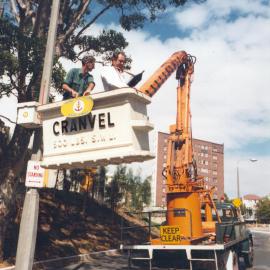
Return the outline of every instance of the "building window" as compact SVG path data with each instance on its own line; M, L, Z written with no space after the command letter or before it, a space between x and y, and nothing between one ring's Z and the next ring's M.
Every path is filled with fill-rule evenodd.
M201 167L201 172L206 173L208 173L208 169L202 168Z
M213 171L213 175L217 175L217 171Z
M162 191L164 194L166 192L166 188L163 188Z
M208 161L207 160L203 160L202 164L207 165L208 165Z
M218 152L217 148L214 147L213 150L213 152Z
M217 156L213 155L213 160L217 160Z

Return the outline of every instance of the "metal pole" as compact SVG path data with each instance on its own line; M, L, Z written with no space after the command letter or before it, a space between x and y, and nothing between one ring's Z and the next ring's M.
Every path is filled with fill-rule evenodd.
M240 179L239 174L240 174L239 171L239 163L242 161L249 161L253 163L258 161L257 159L251 158L250 159L246 159L240 160L237 161L237 198L240 198L240 181L239 177Z
M26 194L24 203L22 216L20 226L18 245L17 249L15 269L18 270L31 270L32 268L34 257L35 248L37 231L37 225L39 206L39 195L37 189L30 189Z
M239 167L237 163L237 198L240 198L240 188L239 173Z
M16 256L15 270L31 270L33 266L37 232L38 215L39 205L39 195L37 189L30 189L26 194L25 199L20 227L19 237ZM42 78L39 99L40 105L46 104L48 100L51 78L54 54L55 43L57 30L57 26L58 16L60 4L60 0L53 0L51 11L51 18L49 28L49 32L47 41L45 57ZM42 154L40 148L42 140L41 131L39 128L35 133L33 148L33 154L30 160L34 160L38 161L41 160Z

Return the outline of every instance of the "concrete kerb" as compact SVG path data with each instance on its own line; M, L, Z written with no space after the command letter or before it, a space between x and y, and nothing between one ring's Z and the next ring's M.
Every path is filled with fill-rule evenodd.
M66 257L52 259L40 261L38 262L34 262L33 266L33 270L40 270L50 268L55 268L55 269L73 264L87 262L92 260L90 259L94 259L101 255L114 256L115 256L121 253L118 249L112 249L114 250L109 250L84 254L77 255ZM11 267L0 268L0 270L15 270L15 266L11 266Z

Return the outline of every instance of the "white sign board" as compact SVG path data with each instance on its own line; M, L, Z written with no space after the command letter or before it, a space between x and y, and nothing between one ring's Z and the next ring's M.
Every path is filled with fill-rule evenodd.
M45 169L41 167L41 163L39 161L35 161L29 160L31 161L28 161L26 177L25 185L28 187L42 188L44 187L53 188L55 187L56 177L56 172L55 170L51 170Z
M44 184L45 170L45 169L40 166L40 162L29 160L31 161L28 161L26 177L25 185L28 187L33 187L42 188Z
M126 88L112 91L99 93L92 95L94 102L94 106L92 112L85 116L70 119L61 115L60 109L63 102L56 103L40 106L38 110L41 116L43 127L43 141L44 149L42 166L49 168L85 168L91 166L125 163L144 161L155 157L149 150L149 142L148 133L153 127L148 120L146 106L152 100L147 96L132 89Z

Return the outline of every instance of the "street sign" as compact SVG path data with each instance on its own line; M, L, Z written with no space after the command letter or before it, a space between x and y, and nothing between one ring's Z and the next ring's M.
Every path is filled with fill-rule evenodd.
M56 178L56 171L42 168L39 161L37 161L29 160L28 162L27 169L25 185L28 187L42 188L45 187L52 188L55 186Z
M42 165L43 167L51 169L64 168L85 168L102 165L139 162L151 159L155 156L150 152L148 132L153 129L153 125L149 122L146 105L151 102L151 98L131 88L124 88L105 92L96 93L92 95L95 105L92 111L86 115L71 118L62 115L61 110L65 105L65 101L38 106L38 111L41 117L43 130L43 143L44 147ZM75 102L79 99L74 99L75 103L70 103L69 109L83 107Z
M237 198L232 201L234 202L232 202L235 207L238 208L242 205L242 202L240 198Z
M161 226L160 229L160 238L162 243L165 244L180 244L181 238L180 230L180 226Z

